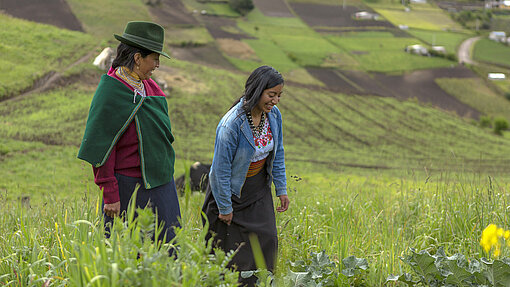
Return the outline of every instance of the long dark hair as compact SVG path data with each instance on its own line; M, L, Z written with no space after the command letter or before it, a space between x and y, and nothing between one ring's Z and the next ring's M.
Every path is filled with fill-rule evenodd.
M135 62L134 57L135 53L140 53L143 58L154 52L146 49L135 47L129 45L124 43L120 43L117 48L117 53L116 57L112 63L112 68L116 68L120 66L125 66L132 70L134 69Z
M239 99L235 101L232 107L239 103L241 99L245 100L242 106L243 112L248 112L252 110L258 103L261 97L264 90L272 88L285 82L282 76L277 70L272 67L268 66L260 66L251 73L246 82L245 87L243 94Z

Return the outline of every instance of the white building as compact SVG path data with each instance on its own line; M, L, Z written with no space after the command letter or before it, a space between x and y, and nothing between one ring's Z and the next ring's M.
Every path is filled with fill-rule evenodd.
M504 80L506 79L506 75L503 73L488 73L488 79L491 80Z
M506 42L506 33L503 31L491 31L489 35L489 39L498 42Z
M417 44L414 45L406 46L405 51L412 54L425 55L429 55L427 48L421 45Z

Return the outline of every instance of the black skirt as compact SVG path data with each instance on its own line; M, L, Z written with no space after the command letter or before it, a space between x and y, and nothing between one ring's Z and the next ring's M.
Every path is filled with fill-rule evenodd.
M238 271L257 270L249 239L249 234L255 234L258 238L264 257L267 269L274 272L278 247L278 243L274 209L272 196L266 168L263 168L257 175L247 178L241 191L241 197L232 196L233 218L230 226L218 219L219 211L209 185L206 195L203 207L203 211L207 217L209 224L209 230L207 240L214 235L213 244L225 251L236 250L240 246L239 250L230 263L228 267L234 267ZM243 280L243 283L248 283Z

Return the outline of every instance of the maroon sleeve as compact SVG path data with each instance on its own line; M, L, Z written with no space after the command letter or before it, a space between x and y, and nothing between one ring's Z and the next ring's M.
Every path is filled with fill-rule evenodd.
M107 160L104 165L98 168L93 167L94 177L95 182L103 192L103 198L105 204L109 204L114 203L120 201L119 191L118 187L118 183L116 178L114 174L115 173L116 151L116 146L114 146Z

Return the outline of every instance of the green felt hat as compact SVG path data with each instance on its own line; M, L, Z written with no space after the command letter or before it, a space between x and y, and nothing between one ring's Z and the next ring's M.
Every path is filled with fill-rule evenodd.
M124 32L122 36L114 34L115 38L121 42L135 47L146 49L153 52L160 54L168 58L171 58L167 53L163 52L164 32L164 28L156 23L140 21L132 21L127 24L125 28Z

